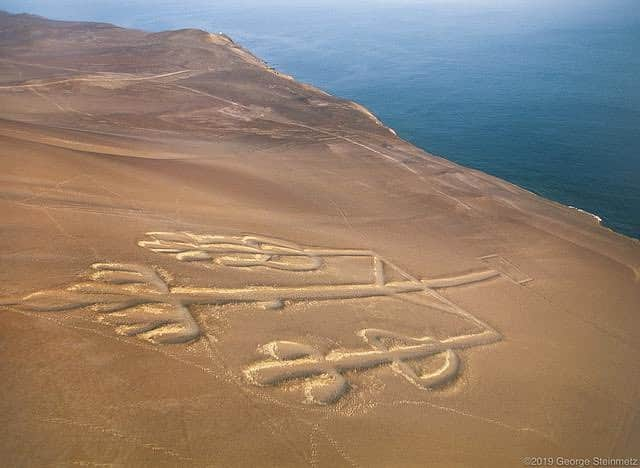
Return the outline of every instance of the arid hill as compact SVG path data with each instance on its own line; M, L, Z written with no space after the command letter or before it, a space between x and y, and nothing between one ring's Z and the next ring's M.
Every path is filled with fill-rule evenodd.
M638 457L640 444L640 243L601 227L593 217L542 198L506 182L421 151L396 136L364 108L278 73L225 36L189 29L151 34L98 23L56 22L32 16L0 13L0 239L1 459L4 466L353 466L518 467L525 457Z

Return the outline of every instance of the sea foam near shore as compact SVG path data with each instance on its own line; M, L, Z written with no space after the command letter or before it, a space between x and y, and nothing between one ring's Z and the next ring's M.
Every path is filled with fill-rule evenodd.
M600 224L602 223L602 218L599 216L595 214L585 210L571 205L567 205L569 208L573 209L590 216L596 219L599 225Z

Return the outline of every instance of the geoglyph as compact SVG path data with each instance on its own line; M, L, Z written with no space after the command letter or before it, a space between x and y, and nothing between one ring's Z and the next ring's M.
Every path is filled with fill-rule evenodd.
M354 330L363 342L363 349L335 349L325 353L305 343L277 339L258 347L266 359L246 365L242 371L248 383L259 386L276 386L295 379L303 382L305 401L320 404L335 403L348 390L350 373L386 366L416 386L426 389L437 387L455 378L459 372L460 361L459 350L494 343L501 340L500 332L444 297L438 290L491 280L502 276L520 284L531 281L513 265L497 256L485 257L481 260L494 268L434 279L417 279L371 250L304 247L284 240L254 235L236 236L196 234L185 232L150 232L138 245L155 253L171 255L180 262L203 262L220 267L248 269L267 269L307 275L321 271L330 258L356 258L370 262L372 281L341 284L304 284L297 286L196 287L172 285L163 271L150 266L122 263L95 263L88 279L60 289L35 292L16 300L3 302L27 311L48 312L87 308L95 312L97 319L113 325L117 333L140 338L159 345L186 343L198 340L204 332L190 311L192 305L220 306L227 304L256 304L268 309L279 309L296 302L315 301L339 301L381 297L397 297L468 322L475 332L441 339L430 336L409 336L389 330L373 328ZM418 373L410 363L426 359L439 359L439 368Z

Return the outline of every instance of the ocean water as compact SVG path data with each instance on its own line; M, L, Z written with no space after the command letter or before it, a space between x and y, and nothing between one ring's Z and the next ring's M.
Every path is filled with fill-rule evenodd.
M636 0L239 0L125 0L117 1L55 0L0 0L0 8L12 12L29 12L53 18L101 21L153 31L191 27L226 33L278 69L335 94L364 104L400 135L425 150L500 177L549 198L599 215L607 227L640 239L640 2Z

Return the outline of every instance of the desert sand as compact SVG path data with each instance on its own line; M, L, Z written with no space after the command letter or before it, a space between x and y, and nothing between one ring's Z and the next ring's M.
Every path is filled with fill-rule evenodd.
M518 467L525 457L640 457L640 243L601 227L593 217L545 199L499 179L424 152L397 137L362 106L335 97L276 72L227 37L196 30L149 33L93 23L56 22L32 16L0 13L0 240L0 416L0 458L4 466L352 466Z

